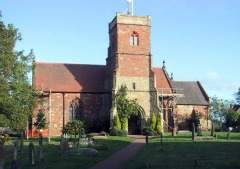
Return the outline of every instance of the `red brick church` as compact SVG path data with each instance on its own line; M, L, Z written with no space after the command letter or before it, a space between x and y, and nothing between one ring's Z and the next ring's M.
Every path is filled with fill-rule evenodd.
M67 122L77 118L83 120L89 132L109 131L113 123L113 118L116 111L116 107L113 99L119 88L123 85L127 86L128 90L128 97L135 98L145 111L144 115L138 119L129 119L129 125L128 132L131 134L140 134L141 130L144 126L146 121L151 117L152 113L161 110L163 111L166 129L170 129L172 119L179 130L187 129L186 120L190 117L193 110L200 112L202 121L202 127L206 129L208 126L209 98L200 82L192 82L174 81L168 74L164 63L162 67L152 67L151 38L151 17L147 16L134 16L126 14L117 14L115 18L109 23L109 34L110 44L108 50L108 55L106 61L106 65L90 65L78 64L56 63L36 63L35 71L33 77L33 82L36 89L40 94L39 99L43 100L36 108L36 112L40 109L44 109L48 123L48 127L45 131L46 135L56 136L60 135L63 127Z

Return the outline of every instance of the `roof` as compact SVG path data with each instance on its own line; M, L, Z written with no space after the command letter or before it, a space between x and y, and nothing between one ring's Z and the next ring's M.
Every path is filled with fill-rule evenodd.
M163 93L164 94L170 94L172 93L172 89L170 80L169 80L167 75L165 71L161 68L154 68L152 69L156 79L156 87L158 91Z
M97 65L89 65L75 64L53 63L36 63L35 70L35 72L33 82L36 89L37 90L49 91L51 89L52 92L103 92L104 90L104 85L106 68L105 66Z
M181 97L177 99L177 104L180 105L209 105L209 98L202 86L200 82L190 82L176 81L172 81L173 86L174 88L178 88L183 90L184 97Z

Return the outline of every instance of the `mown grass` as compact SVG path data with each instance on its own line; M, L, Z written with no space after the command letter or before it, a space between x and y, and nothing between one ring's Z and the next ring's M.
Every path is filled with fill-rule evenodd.
M31 166L29 162L28 146L29 142L30 141L25 141L23 152L22 154L19 154L18 158L19 164L21 169L86 169L92 166L98 162L101 161L120 149L131 143L133 139L128 137L114 137L110 136L105 139L96 139L97 143L105 145L106 148L102 150L99 150L97 155L93 157L86 156L82 155L69 155L65 156L61 155L60 148L60 144L59 139L54 139L51 143L51 144L44 143L44 161L40 163L37 160L37 164L35 166ZM5 147L5 167L6 169L10 168L11 162L13 158L13 148L12 144L8 143ZM37 140L32 140L36 146L37 144ZM37 150L37 145L36 148Z
M159 137L151 138L150 140L150 144L146 145L142 151L136 157L129 161L125 168L128 169L240 169L240 133L231 133L230 137L231 139L227 141L227 133L225 132L217 133L217 139L205 140L203 139L198 141L192 142L191 139L191 133L189 132L187 133L179 133L177 137L172 137L170 133L166 134L163 140L163 144L161 144ZM209 133L203 133L205 137L209 135Z

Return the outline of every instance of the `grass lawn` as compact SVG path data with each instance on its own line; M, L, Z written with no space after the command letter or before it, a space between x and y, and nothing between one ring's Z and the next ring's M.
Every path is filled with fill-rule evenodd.
M19 161L21 168L22 169L77 169L86 169L92 166L98 162L101 161L111 155L111 154L124 147L133 141L133 139L128 137L113 137L111 136L106 139L96 139L96 142L103 144L108 148L105 150L99 150L97 156L93 157L89 157L81 155L70 155L66 157L61 156L60 152L59 139L55 139L51 144L44 143L44 162L33 167L29 165L28 156L28 143L25 144L23 154L19 156ZM13 149L13 145L6 145L5 148L6 159L5 165L7 169L10 168L10 163L13 157L12 153Z
M217 140L212 140L206 141L206 140L191 142L191 132L187 133L183 133L179 134L175 138L171 137L169 133L166 134L164 138L163 145L161 145L159 138L153 138L150 140L150 144L146 145L144 148L134 159L130 160L126 166L126 169L240 169L240 133L231 133L231 140L226 140L227 133L217 133ZM204 135L209 135L209 133L204 133Z

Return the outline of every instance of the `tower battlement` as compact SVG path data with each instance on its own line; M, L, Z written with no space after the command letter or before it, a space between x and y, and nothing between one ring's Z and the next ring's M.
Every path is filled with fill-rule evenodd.
M133 16L121 13L117 13L115 18L110 22L109 27L110 31L116 24L123 24L132 25L147 26L151 26L151 17L149 16Z

